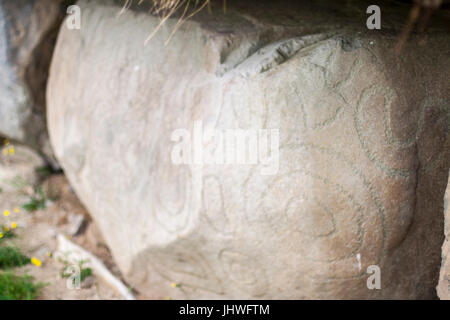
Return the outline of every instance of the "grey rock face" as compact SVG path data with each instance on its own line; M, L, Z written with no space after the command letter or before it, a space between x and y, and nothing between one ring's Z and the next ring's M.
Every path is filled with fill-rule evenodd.
M358 32L342 27L341 19L322 13L317 15L307 7L262 6L250 11L245 4L229 8L226 15L204 13L183 24L172 34L178 19L171 19L146 43L148 36L161 21L143 12L125 12L118 15L120 8L107 2L81 1L82 29L75 33L62 27L53 61L47 94L49 131L55 152L74 188L97 222L118 264L130 283L150 297L197 298L435 298L443 231L441 203L450 162L448 62L449 36L438 32L430 35L426 46L418 46L416 37L411 40L399 58L392 51L397 39L388 32ZM205 129L279 130L279 164L273 174L261 174L264 164L175 164L171 156L176 144L172 139L177 129L186 129L192 133L199 119ZM374 264L381 270L381 289L369 289L367 269ZM202 144L211 147L210 139Z
M443 205L444 209L445 221L445 240L442 247L442 264L441 266L439 283L437 289L438 295L440 299L450 300L450 262L448 259L450 248L450 241L449 243L450 235L450 205L449 207L450 199L450 174L449 177L449 182L448 182Z
M51 155L45 121L45 94L47 77L57 32L64 16L63 8L60 1L48 0L37 1L33 0L19 0L13 1L1 0L0 5L0 135L22 142Z

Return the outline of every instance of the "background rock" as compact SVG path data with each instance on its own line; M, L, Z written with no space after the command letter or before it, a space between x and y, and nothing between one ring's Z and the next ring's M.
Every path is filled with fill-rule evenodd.
M198 298L342 298L433 298L438 277L443 236L442 202L449 166L449 37L433 25L425 46L418 46L418 37L413 37L399 58L391 52L397 41L391 19L383 32L365 30L365 7L329 9L330 2L305 3L260 1L257 6L247 2L228 6L226 16L213 6L213 14L201 13L172 33L179 20L170 18L145 46L145 41L161 20L139 11L127 11L119 15L120 8L109 2L79 1L82 11L82 29L74 33L62 27L52 65L47 95L49 132L55 153L75 190L98 224L122 272L130 283L149 297ZM279 171L274 175L261 175L262 165L174 165L171 160L173 130L182 128L192 130L195 120L202 120L206 129L280 129ZM370 264L381 267L381 290L369 290L366 285Z
M65 15L61 0L17 0L13 1L1 0L0 5L0 135L25 143L34 148L41 151L51 159L51 151L46 130L45 117L45 90L49 67L58 30Z

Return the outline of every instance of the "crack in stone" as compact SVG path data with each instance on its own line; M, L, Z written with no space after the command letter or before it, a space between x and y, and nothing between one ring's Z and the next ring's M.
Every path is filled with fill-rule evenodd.
M243 61L239 63L233 68L219 73L219 76L228 77L240 76L246 78L265 72L287 61L301 51L320 42L330 38L331 34L313 34L315 35L310 35L292 38L267 45L261 48L251 55L246 57Z

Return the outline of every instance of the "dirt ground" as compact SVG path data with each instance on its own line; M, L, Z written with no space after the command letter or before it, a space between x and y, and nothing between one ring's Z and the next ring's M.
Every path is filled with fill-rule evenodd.
M88 214L77 198L63 174L54 174L49 176L33 177L29 179L35 163L27 163L23 153L18 152L19 156L13 161L0 158L0 179L4 178L0 194L0 225L9 227L15 223L17 227L13 230L17 237L2 240L7 244L16 246L27 256L39 259L43 263L39 267L32 264L13 270L18 274L28 274L34 277L36 282L41 282L45 284L39 299L64 300L70 299L85 300L112 299L122 299L121 295L95 275L87 277L82 283L80 289L71 289L67 284L69 280L60 275L66 266L56 258L57 244L57 235L62 234L75 243L81 246L98 257L113 274L123 281L120 272L114 263L112 257L101 236ZM22 208L24 204L29 203L31 198L35 194L37 185L41 186L46 199L45 208L30 212ZM5 177L1 173L7 172L9 176L14 176L14 180L9 180L10 185L5 188ZM4 215L5 211L9 211L9 215Z

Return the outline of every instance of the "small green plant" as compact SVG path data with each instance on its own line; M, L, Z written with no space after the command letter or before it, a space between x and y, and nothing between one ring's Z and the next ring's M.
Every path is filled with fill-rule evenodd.
M46 208L46 198L43 191L42 187L38 187L37 191L34 196L31 196L29 201L22 206L22 208L29 212L33 212L37 210L41 210Z
M90 267L86 267L86 269L83 265L88 261L82 260L78 262L79 274L79 279L81 284L85 279L93 274L92 270ZM64 266L61 272L61 277L64 278L68 278L72 276L73 275L73 269L70 268L71 264L67 261L60 260L58 260L64 264ZM68 270L71 270L72 272L68 272ZM74 277L73 282L75 282L75 278Z
M92 269L88 267L86 268L81 269L80 278L80 282L82 282L88 277L92 275Z
M13 230L2 225L0 225L0 243L3 240L12 238L16 237L16 235Z
M24 178L20 176L15 176L10 182L10 184L14 187L19 190L23 189L28 186L29 186L29 184Z
M44 284L40 283L34 283L32 276L26 275L21 276L15 275L10 272L0 272L0 300L32 300L37 298L43 288Z
M22 254L19 249L9 246L7 247L0 247L0 269L10 269L10 268L23 266L30 263L30 258Z

